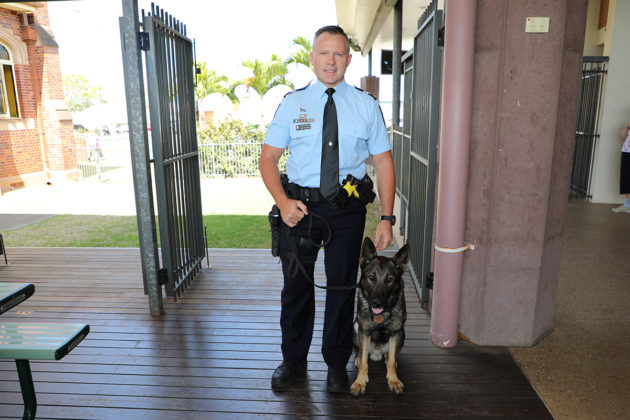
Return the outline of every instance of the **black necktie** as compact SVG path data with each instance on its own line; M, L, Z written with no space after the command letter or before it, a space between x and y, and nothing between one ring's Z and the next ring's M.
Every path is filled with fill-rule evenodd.
M324 109L322 139L322 153L320 183L320 191L325 198L330 202L336 196L339 190L339 162L338 139L338 129L336 108L332 96L335 91L333 88L327 88L328 99Z

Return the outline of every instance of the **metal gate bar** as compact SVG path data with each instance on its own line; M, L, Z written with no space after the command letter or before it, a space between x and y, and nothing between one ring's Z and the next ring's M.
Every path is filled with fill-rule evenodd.
M186 37L185 26L159 8L152 6L151 14L143 18L143 25L148 34L150 48L146 55L146 62L155 169L156 187L163 267L161 271L167 295L177 299L199 270L204 256L203 225L201 208L198 154L194 102L192 41Z
M440 30L442 26L442 11L437 9L437 2L434 0L427 8L419 21L418 30L414 39L411 103L410 121L411 135L409 158L409 222L408 235L410 247L410 272L423 304L427 304L429 300L428 283L428 276L431 271L436 178L438 130L439 122L438 114L439 108L441 68L441 49L438 43ZM405 86L405 100L407 97L407 87ZM405 128L409 122L405 118Z
M583 57L583 64L578 107L578 114L576 125L575 142L569 199L591 199L590 184L592 172L592 164L596 141L599 137L599 121L603 88L607 73L608 57L601 56Z

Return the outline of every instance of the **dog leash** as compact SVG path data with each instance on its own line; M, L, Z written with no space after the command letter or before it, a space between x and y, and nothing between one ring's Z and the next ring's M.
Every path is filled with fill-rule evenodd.
M312 285L321 289L339 291L353 290L359 286L359 282L353 285L343 286L325 286L317 284L307 271L299 257L296 241L288 230L283 230L287 238L291 251L290 256L285 255L288 260L288 273L290 277L296 277L298 269ZM329 225L323 217L310 210L307 216L310 216L309 223L307 231L309 240L312 247L316 246L311 237L311 230L313 221L313 217L319 219L326 227L328 231L328 235L326 240L322 244L318 246L320 249L325 247L330 241L332 237L332 231Z

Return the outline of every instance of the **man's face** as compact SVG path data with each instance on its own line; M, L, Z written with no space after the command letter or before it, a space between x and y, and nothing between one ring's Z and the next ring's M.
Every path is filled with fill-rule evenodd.
M349 53L347 43L345 37L339 34L331 34L323 32L315 41L310 57L317 79L329 87L334 87L342 81L347 67L350 63L352 57Z

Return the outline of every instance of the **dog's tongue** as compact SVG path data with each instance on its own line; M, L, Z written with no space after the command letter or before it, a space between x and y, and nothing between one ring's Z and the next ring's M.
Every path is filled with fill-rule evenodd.
M383 313L383 308L372 308L372 312L377 315L381 313L382 311Z

